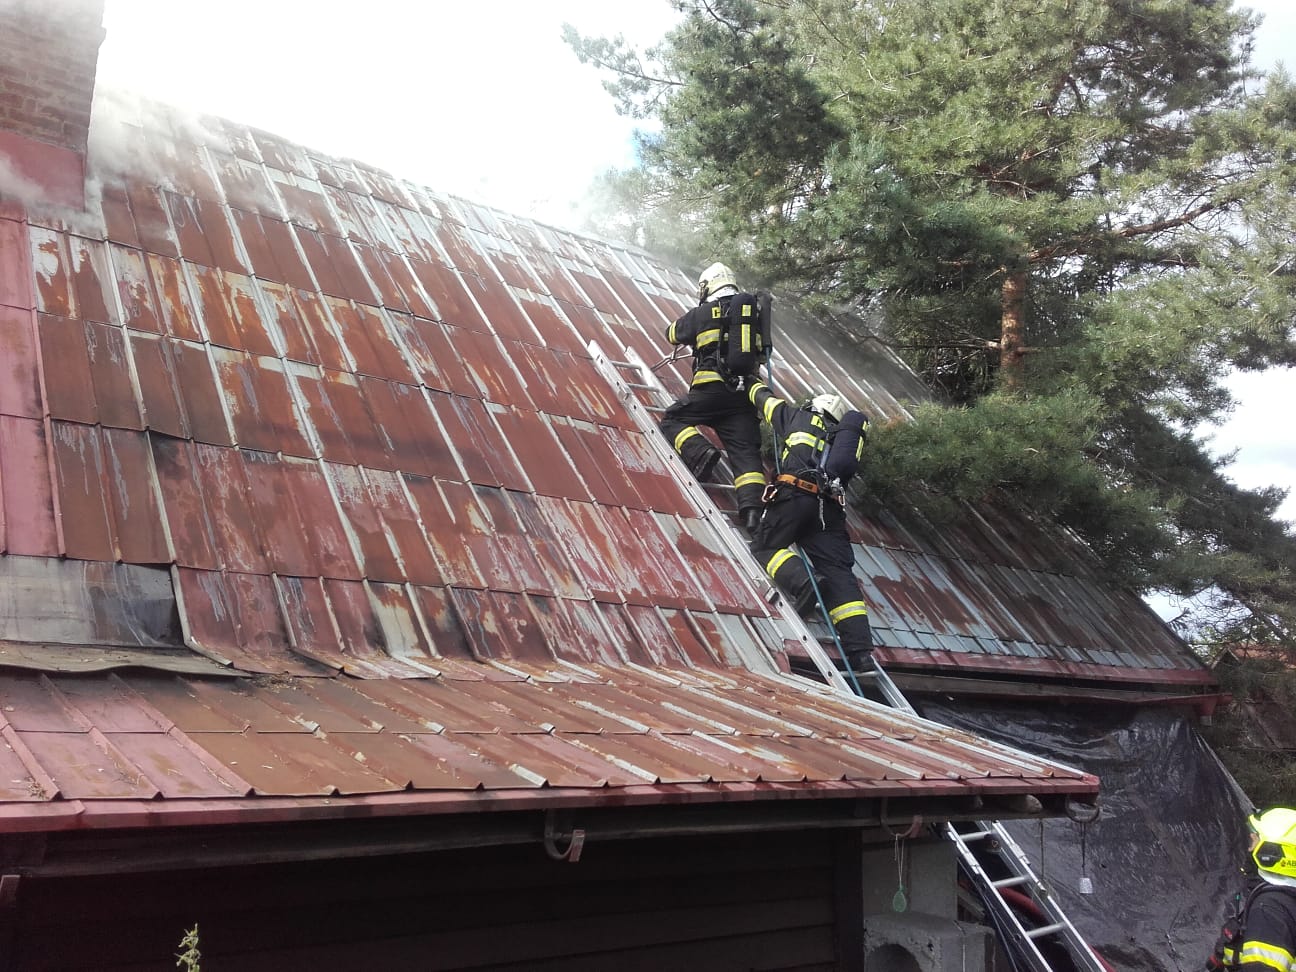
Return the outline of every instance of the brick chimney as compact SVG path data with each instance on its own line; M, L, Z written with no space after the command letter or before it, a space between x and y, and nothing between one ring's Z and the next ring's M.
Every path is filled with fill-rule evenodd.
M60 205L84 207L85 159L98 54L105 32L102 24L105 0L0 0L0 195L29 199L34 194Z

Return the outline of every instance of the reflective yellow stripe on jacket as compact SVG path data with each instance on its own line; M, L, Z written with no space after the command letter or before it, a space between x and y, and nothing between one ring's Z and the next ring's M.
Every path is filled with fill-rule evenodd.
M1246 941L1239 954L1239 964L1243 966L1252 963L1281 972L1293 972L1296 968L1296 959L1291 952L1278 946L1254 941Z

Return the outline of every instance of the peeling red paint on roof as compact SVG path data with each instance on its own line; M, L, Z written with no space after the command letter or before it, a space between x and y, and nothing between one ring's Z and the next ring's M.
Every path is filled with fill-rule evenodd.
M146 133L165 176L103 177L102 230L89 213L73 227L47 213L0 219L0 552L167 567L188 648L231 668L286 679L244 688L147 676L13 681L36 721L76 710L79 728L6 728L18 747L0 750L0 801L13 757L35 783L99 800L236 800L251 792L288 799L330 793L570 787L599 790L713 781L827 781L835 760L855 761L834 779L910 785L952 765L953 752L937 740L930 761L865 746L887 734L861 731L855 751L770 730L772 692L797 724L839 725L841 707L748 672L775 672L786 635L765 604L765 586L735 565L695 501L662 466L649 439L592 364L587 341L655 363L665 354L663 327L694 300L690 275L649 256L431 193L364 166L321 157L268 134L224 122L201 150L170 131ZM988 662L1008 671L1210 680L1148 614L1090 578L1078 557L1066 577L1057 573L1059 551L990 508L938 537L890 518L849 521L881 655L957 670ZM843 349L821 323L778 304L778 381L791 394L830 384L875 416L900 416L922 389L885 348ZM96 759L109 771L103 792L65 761ZM668 387L684 389L686 361L657 372ZM302 708L291 730L263 712ZM514 728L550 706L552 727ZM670 669L670 679L632 674L627 664ZM177 722L156 733L137 718L143 714ZM238 769L260 753L272 770Z
M449 671L407 680L328 679L219 681L141 674L90 679L0 674L0 729L7 745L0 747L0 827L25 805L77 800L71 814L53 823L56 827L141 826L153 821L137 802L165 799L179 818L190 803L198 820L218 821L219 811L255 798L460 793L461 800L429 802L425 810L462 811L517 792L561 794L567 804L595 803L618 792L620 801L662 802L677 783L752 786L772 782L837 796L951 796L974 782L983 793L1093 794L1095 778L862 702L843 708L840 699L748 673L638 672L597 665L544 681L494 671L494 677L464 679ZM711 788L711 799L736 799L735 790Z

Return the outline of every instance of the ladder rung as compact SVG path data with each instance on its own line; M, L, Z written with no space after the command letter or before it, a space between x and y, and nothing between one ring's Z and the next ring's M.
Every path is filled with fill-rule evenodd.
M958 835L963 842L967 842L981 840L986 838L992 836L994 832L990 830L980 830Z
M1067 926L1062 923L1056 923L1028 930L1025 933L1028 938L1034 939L1065 930Z
M633 369L638 370L640 365L631 362L608 359L609 364L619 368Z
M724 491L733 491L737 488L733 484L725 483L707 482L699 482L699 485L706 489L714 489Z
M1030 883L1030 877L1026 876L1017 876L1014 877L993 881L991 885L997 889L1018 886L1024 884Z
M654 390L655 386L646 383L629 381L624 381L625 385L631 388L647 390Z

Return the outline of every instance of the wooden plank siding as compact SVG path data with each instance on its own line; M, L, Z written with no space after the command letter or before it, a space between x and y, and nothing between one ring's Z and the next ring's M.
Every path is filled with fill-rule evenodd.
M390 969L574 970L725 969L799 970L859 968L859 838L822 831L804 832L593 843L577 863L551 861L538 844L360 859L96 877L23 878L17 902L16 969L172 970L183 932L198 923L203 971Z

